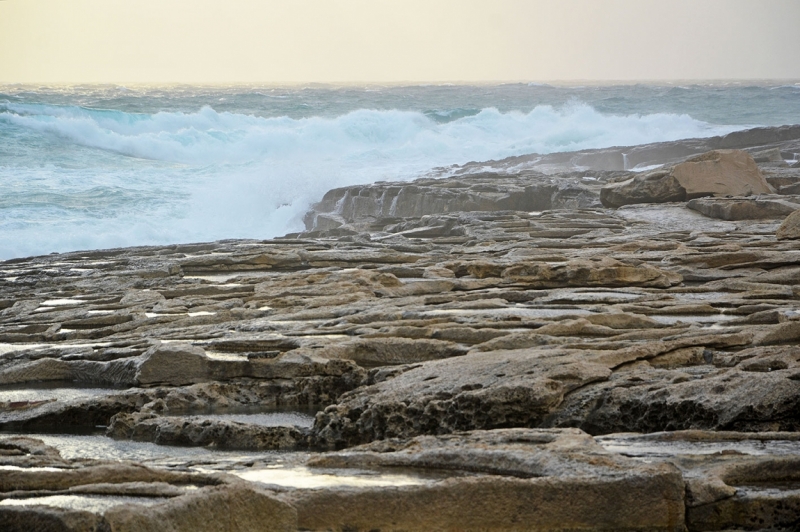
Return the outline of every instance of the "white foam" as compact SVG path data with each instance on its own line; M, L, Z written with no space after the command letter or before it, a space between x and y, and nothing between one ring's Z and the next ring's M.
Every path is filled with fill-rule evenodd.
M46 157L39 165L0 167L0 178L16 195L0 200L12 214L0 223L0 258L82 249L237 238L267 238L302 229L302 215L331 188L380 180L411 179L435 167L533 153L544 153L710 136L742 128L738 126L713 126L685 115L663 113L625 116L603 114L580 102L560 108L540 105L529 112L501 112L492 108L441 124L420 112L359 110L336 117L271 118L217 111L207 106L194 113L170 112L139 114L64 106L0 103L0 125L29 136L34 135L65 146L62 152L29 155Z

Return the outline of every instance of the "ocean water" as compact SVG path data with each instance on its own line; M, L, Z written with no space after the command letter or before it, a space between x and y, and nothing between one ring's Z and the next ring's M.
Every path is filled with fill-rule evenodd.
M800 123L800 83L728 83L696 85L653 85L557 86L531 84L333 87L329 86L135 87L111 86L38 87L17 85L0 85L0 259L74 250L240 238L269 238L302 229L302 214L330 188L382 180L409 180L442 166L533 153L544 153L711 136L749 127Z

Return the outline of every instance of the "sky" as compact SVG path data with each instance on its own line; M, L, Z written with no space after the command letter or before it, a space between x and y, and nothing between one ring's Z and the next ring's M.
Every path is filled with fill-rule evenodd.
M242 83L453 82L619 80L800 79L800 0L0 0L0 83Z

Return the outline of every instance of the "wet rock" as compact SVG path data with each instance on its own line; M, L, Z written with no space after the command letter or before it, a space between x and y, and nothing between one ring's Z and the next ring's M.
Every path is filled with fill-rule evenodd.
M358 530L381 529L468 529L517 530L521 525L540 530L590 529L595 530L683 530L684 490L682 479L673 465L649 465L606 453L582 432L573 430L555 431L511 429L462 433L457 435L386 441L322 456L308 463L312 468L415 468L428 471L441 470L462 474L431 485L373 489L337 489L297 490L286 497L298 510L299 526L311 529L329 528Z
M682 471L686 485L686 526L690 530L792 530L797 523L798 491L796 487L800 470L797 456L798 434L781 432L743 433L739 432L679 431L648 434L621 434L598 438L605 448L650 461L672 463Z
M270 494L246 485L232 477L145 467L139 464L82 459L70 461L62 459L56 450L32 439L11 438L0 440L0 449L14 449L20 453L6 459L14 461L16 465L5 465L0 478L0 499L14 499L14 505L0 505L0 525L5 531L62 530L66 532L98 532L110 530L140 531L145 530L195 530L199 531L226 530L297 530L296 511ZM24 461L26 457L37 459L36 465ZM61 502L49 501L61 497ZM147 504L136 504L135 499Z
M598 206L597 189L578 179L556 181L539 172L529 172L523 175L481 173L444 180L424 178L411 182L378 183L331 190L323 198L305 217L307 231L325 231L354 223L358 224L368 220L423 219L427 216L443 213L478 211L540 211L548 209L581 208ZM384 230L411 238L425 238L463 235L464 231L451 225L403 226L383 222Z
M432 339L384 338L369 338L356 340L342 344L333 352L340 357L352 360L364 367L382 366L413 363L465 355L468 349L451 342Z
M7 384L21 384L25 383L55 381L117 386L126 386L135 384L138 360L134 358L124 358L107 362L99 362L83 360L69 360L46 358L14 365L0 371L0 383Z

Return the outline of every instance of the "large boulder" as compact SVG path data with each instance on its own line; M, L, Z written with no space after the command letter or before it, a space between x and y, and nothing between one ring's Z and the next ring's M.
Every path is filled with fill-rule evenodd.
M792 239L800 239L800 210L796 210L788 215L778 229L776 235L779 240Z
M741 150L715 150L689 159L685 162L677 165L673 168L671 174L686 191L687 199L711 195L721 195L744 196L759 194L767 194L772 192L771 188L765 180L751 155Z
M604 206L617 208L625 205L641 203L662 203L686 200L686 191L671 174L668 170L658 170L653 172L640 174L626 181L603 187L600 192L600 199Z
M741 150L715 150L691 158L667 170L660 170L636 176L630 180L601 188L601 202L608 207L619 207L624 205L640 203L656 203L679 201L707 196L748 196L756 194L768 194L774 192L761 173L752 156Z

